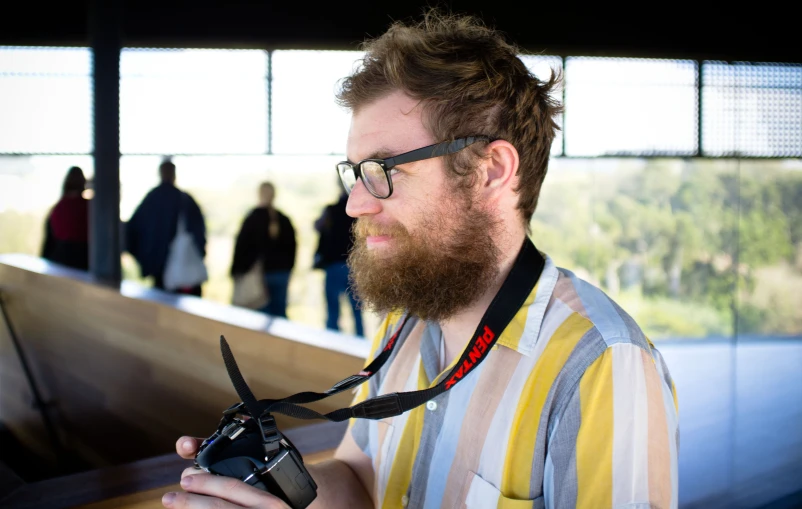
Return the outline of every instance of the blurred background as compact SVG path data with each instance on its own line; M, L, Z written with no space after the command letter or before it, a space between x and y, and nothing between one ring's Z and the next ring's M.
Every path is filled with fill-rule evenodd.
M687 12L640 18L613 12L567 12L551 6L538 16L518 16L512 4L489 7L454 1L447 5L455 11L477 14L521 45L524 62L541 79L558 70L565 78L559 94L566 107L531 232L536 245L561 265L603 289L635 318L665 356L677 385L681 421L680 494L682 507L802 507L802 163L802 57L780 12L741 13ZM206 218L208 282L203 285L203 298L226 304L231 300L230 266L235 238L244 215L256 204L258 185L267 180L276 184L276 205L294 223L299 249L289 288L288 320L324 329L323 271L311 269L318 236L312 224L340 192L333 164L342 159L350 116L333 102L338 80L352 72L361 57L358 42L385 29L392 20L420 14L422 6L382 4L329 6L310 13L297 7L239 2L127 2L120 12L119 101L119 217L126 222L147 192L158 183L158 164L169 155L177 167L177 186L193 194ZM40 254L47 214L60 195L62 179L70 166L80 166L91 180L95 166L93 154L93 51L88 39L87 5L74 2L46 7L0 23L0 253ZM130 255L122 254L122 278L148 286ZM379 317L365 314L366 337L375 333ZM354 333L349 306L343 301L343 329Z

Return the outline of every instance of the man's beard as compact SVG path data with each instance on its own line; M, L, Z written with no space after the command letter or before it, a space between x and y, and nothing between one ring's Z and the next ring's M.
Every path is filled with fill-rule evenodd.
M488 212L472 206L470 198L464 195L459 207L442 215L437 211L424 221L413 236L403 226L396 224L379 228L365 219L359 219L354 227L355 243L348 260L351 271L351 287L366 307L378 313L384 313L394 310L404 310L424 320L440 321L446 319L475 302L492 284L498 273L499 251L492 238L498 224ZM390 235L392 254L382 255L367 248L366 237L371 234Z

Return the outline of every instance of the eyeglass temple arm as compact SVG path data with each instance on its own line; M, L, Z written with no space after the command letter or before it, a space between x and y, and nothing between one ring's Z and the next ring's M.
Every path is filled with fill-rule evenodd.
M473 137L460 138L450 142L445 142L428 146L418 149L393 157L385 159L385 164L388 169L398 165L423 160L457 152L476 142L488 138L481 136Z

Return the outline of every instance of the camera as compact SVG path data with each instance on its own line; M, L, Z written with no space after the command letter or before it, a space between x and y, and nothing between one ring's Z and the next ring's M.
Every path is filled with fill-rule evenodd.
M249 416L243 403L238 403L225 411L216 432L204 441L200 447L195 459L196 466L210 473L239 479L248 484L278 497L294 509L304 509L317 497L317 486L305 467L301 456L291 441L279 431L274 418L268 413L255 417Z

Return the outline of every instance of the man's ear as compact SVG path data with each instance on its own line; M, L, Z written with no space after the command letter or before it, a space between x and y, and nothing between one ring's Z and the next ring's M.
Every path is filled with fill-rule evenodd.
M482 165L483 170L480 177L482 180L481 191L486 194L498 194L507 189L513 189L517 181L516 177L519 165L519 155L515 147L505 140L497 140L488 144L485 152L486 156Z

